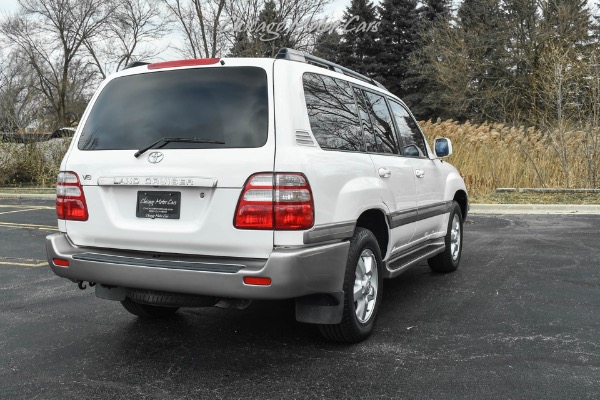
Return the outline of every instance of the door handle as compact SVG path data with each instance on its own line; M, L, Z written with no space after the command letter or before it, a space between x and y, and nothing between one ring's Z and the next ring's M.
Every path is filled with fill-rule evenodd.
M380 168L379 168L378 172L380 177L383 178L389 178L391 175L391 170L387 168L382 168L384 167Z
M421 170L422 169L417 169L416 171L415 169L415 174L417 178L424 178L425 174L425 171Z

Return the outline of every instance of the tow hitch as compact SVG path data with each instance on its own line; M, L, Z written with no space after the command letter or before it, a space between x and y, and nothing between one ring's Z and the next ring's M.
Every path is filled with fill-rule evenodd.
M85 285L85 281L77 281L78 288L81 290L84 290L88 287ZM89 286L89 287L93 287L97 284L94 282L88 282Z

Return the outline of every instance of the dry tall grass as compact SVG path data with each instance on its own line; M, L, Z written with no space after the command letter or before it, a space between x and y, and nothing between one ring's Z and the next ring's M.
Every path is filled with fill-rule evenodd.
M61 162L69 146L70 139L56 139L46 142L38 142L22 144L18 143L6 143L0 142L0 185L20 186L24 184L45 187L54 186Z
M471 194L486 195L500 187L538 187L561 188L569 187L596 188L600 187L600 128L594 128L587 131L543 132L530 128L517 128L495 123L487 123L479 125L469 123L461 124L455 121L420 122L421 127L431 144L435 137L446 137L452 140L455 153L447 160L457 167L463 176ZM61 160L68 147L69 140L55 140L50 142L29 144L0 143L0 185L14 185L30 183L42 186L50 186L54 184Z
M435 137L446 137L453 141L454 154L447 160L458 168L464 178L470 192L474 194L487 194L499 187L537 187L564 188L568 187L591 188L600 186L600 129L596 128L580 131L543 132L532 128L517 128L495 123L486 123L479 125L469 123L461 124L451 121L421 122L421 127L431 144Z

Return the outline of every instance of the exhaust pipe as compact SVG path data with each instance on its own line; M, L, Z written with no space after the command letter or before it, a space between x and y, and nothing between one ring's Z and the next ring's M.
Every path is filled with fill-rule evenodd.
M248 299L243 299L223 298L225 299L220 299L214 306L222 309L235 308L240 309L244 309L250 306L252 302L252 300Z

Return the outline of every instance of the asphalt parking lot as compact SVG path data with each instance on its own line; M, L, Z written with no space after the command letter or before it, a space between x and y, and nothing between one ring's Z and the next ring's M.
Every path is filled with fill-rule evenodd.
M0 200L0 399L70 398L105 399L145 398L172 399L225 398L261 399L302 398L369 399L380 398L445 399L597 399L600 395L600 216L560 215L471 216L465 228L463 264L455 274L435 275L423 264L394 280L385 282L383 304L374 336L361 344L350 346L327 343L312 326L295 322L292 302L255 302L247 310L185 309L170 321L141 321L126 312L118 303L97 299L92 290L80 291L75 284L53 275L45 263L44 237L56 230L53 206L51 201Z

